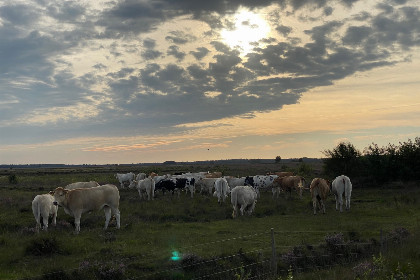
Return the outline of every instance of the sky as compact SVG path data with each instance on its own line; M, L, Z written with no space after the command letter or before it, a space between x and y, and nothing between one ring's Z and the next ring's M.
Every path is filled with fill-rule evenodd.
M420 0L338 0L334 1L318 0L244 0L240 1L156 0L86 1L0 0L0 164L32 164L53 163L76 164L105 164L236 159L323 157L323 151L334 148L340 142L350 142L361 151L373 143L384 146L420 137Z

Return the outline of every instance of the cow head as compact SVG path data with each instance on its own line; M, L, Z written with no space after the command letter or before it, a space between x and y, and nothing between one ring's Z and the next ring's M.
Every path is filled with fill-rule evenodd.
M135 187L137 184L138 183L137 180L132 180L128 187L129 188L131 189Z
M245 182L244 180L245 185L255 186L254 185L254 181L253 177L249 176L248 175L245 179Z
M67 197L69 190L65 189L61 187L59 187L53 192L54 200L53 204L56 205L62 205L67 198Z

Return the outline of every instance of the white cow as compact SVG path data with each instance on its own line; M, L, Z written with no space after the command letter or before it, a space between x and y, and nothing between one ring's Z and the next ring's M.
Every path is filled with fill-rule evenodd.
M250 216L253 211L255 207L257 200L257 194L254 189L250 186L238 186L234 188L233 188L231 192L231 202L233 207L233 211L232 216L234 218L238 216L238 210L240 210L241 215L244 215L245 210Z
M234 187L242 185L246 185L245 182L246 177L239 177L241 178L233 177L225 177L228 183L230 189L231 191Z
M41 223L40 221L42 217L43 223L43 228L46 232L48 229L48 220L50 215L52 215L52 222L55 227L58 207L59 206L53 205L54 199L52 192L47 194L36 195L32 202L32 209L36 222L36 232L40 232L39 231L41 227Z
M129 182L130 185L135 178L135 174L132 172L128 173L122 174L121 173L117 173L115 176L118 180L120 184L121 188L124 188L124 182Z
M252 177L252 180L249 180L249 177L246 178L245 183L246 184L250 185L254 188L256 192L258 197L260 197L260 189L267 189L271 187L274 181L278 176L276 175L256 175Z
M148 198L148 200L152 199L153 200L154 199L155 185L155 181L150 177L138 181L134 180L132 182L129 186L129 188L133 188L135 186L138 191L140 198L141 200L142 198L142 192L144 192L147 194Z
M211 194L213 193L212 189L213 191L214 184L217 179L218 178L201 178L200 180L196 181L195 185L200 187L200 194L205 193Z
M88 182L77 182L69 184L66 186L64 188L69 190L79 188L87 188L96 187L100 185L95 181L90 181Z
M332 192L335 196L336 202L336 210L342 212L343 199L343 195L345 196L346 210L350 210L350 202L352 189L352 185L350 180L347 176L343 175L339 175L341 176L336 177L332 183Z
M119 201L120 197L118 189L115 185L108 184L92 188L68 190L61 187L56 188L54 192L54 205L58 205L63 207L65 212L75 218L75 227L76 233L80 233L80 223L81 215L84 213L96 210L104 209L106 220L104 229L107 229L112 213L116 216L117 228L120 228L120 220Z
M148 176L152 178L153 178L154 182L157 183L170 177L170 175L169 174L163 175L158 175L155 173L150 173L152 174Z
M147 176L145 173L138 173L136 177L136 179L137 181L145 179Z
M214 185L215 187L215 191L213 195L214 196L218 198L218 203L224 203L227 196L229 192L229 186L227 180L224 178L219 178L215 181Z

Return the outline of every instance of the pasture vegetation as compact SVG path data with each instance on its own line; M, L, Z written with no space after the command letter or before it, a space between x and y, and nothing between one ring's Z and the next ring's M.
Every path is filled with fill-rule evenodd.
M253 215L232 220L230 200L219 206L216 198L198 194L192 199L183 192L180 197L158 194L154 201L140 200L136 190L120 189L121 230L117 230L113 221L107 231L102 230L105 220L103 211L84 214L81 221L81 233L74 235L73 219L60 208L56 228L51 225L48 232L34 233L35 223L30 204L35 195L49 191L72 182L95 180L101 184L108 183L118 184L113 174L126 171L145 172L156 171L162 174L178 171L223 171L224 175L248 175L263 174L268 171L291 170L306 176L307 183L323 174L322 165L318 163L292 163L285 165L281 163L234 166L236 165L170 166L127 167L123 170L116 168L105 168L0 170L0 279L191 279L213 274L210 278L202 279L245 279L260 275L262 279L270 279L271 236L270 228L274 229L277 257L278 276L271 279L412 279L420 276L420 190L418 182L396 182L373 186L368 186L355 180L353 188L351 211L340 213L335 211L335 201L331 195L326 203L327 214L313 215L309 190L300 200L295 192L290 199L283 194L277 199L272 198L271 192L263 192ZM182 256L180 261L170 260L174 253ZM381 248L381 229L383 233L382 240L388 240ZM220 274L214 274L219 271L228 271Z

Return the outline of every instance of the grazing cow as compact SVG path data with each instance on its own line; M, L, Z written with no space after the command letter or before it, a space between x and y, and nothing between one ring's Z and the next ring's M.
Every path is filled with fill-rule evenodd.
M115 176L118 180L120 184L121 188L123 188L125 187L124 183L127 182L130 184L135 178L135 174L132 172L128 173L122 174L121 173L117 173Z
M250 178L251 177L246 177L245 182L245 184L252 186L255 190L257 194L258 197L260 197L260 189L268 189L273 183L276 178L278 178L278 176L276 175L256 175L252 177L252 181Z
M240 210L241 215L244 215L244 211L246 211L250 216L253 211L255 207L257 200L257 194L254 189L250 186L237 186L231 190L231 202L233 207L233 211L232 216L234 218L238 216L238 210Z
M238 177L225 177L228 183L230 189L231 191L234 187L242 185L246 185L245 181L246 179L246 177L236 178Z
M229 192L229 186L227 180L224 178L219 178L215 181L214 185L215 187L215 191L213 195L214 196L218 198L218 203L224 203L227 196Z
M212 189L213 191L214 184L217 179L218 178L202 178L196 182L196 186L199 186L200 188L200 194L205 193L211 194L213 193Z
M147 176L145 173L138 173L135 180L137 181L145 179Z
M171 192L173 195L175 191L178 191L176 183L176 179L164 179L162 180L161 180L155 184L155 190L158 191L158 190L162 191L163 195L165 194L165 191ZM179 193L178 194L179 196Z
M310 190L313 203L313 207L314 215L316 215L317 202L318 202L320 210L322 210L324 214L326 213L325 206L325 202L330 191L330 182L324 179L320 178L314 178L311 183L310 186Z
M160 176L153 172L148 176L154 179L152 180L156 181L154 182L157 183L161 181L169 178L171 176L167 175L160 175Z
M100 185L95 181L91 181L87 182L77 182L69 184L63 188L70 190L78 188L87 188L96 187Z
M302 196L305 183L305 179L301 176L288 176L284 177L280 177L276 178L273 184L272 193L273 191L273 198L276 193L278 198L281 190L289 193L289 197L291 197L292 188L293 190L294 188L301 198Z
M278 175L276 176L280 177L293 176L294 175L293 172L275 172L274 175Z
M336 202L336 210L342 212L343 199L343 195L345 196L346 210L350 210L350 202L352 189L352 185L350 180L349 177L348 177L344 175L340 175L333 180L332 185L332 192L335 196Z
M54 198L51 192L47 194L36 195L32 202L32 209L36 222L36 232L39 232L41 225L41 217L43 222L43 228L46 232L48 229L48 223L49 215L52 215L52 222L55 227L56 221L58 206L53 204Z
M115 185L108 184L93 188L68 190L61 187L56 188L54 192L54 205L58 205L63 207L65 212L75 218L75 227L76 233L80 233L80 220L83 213L96 210L104 209L106 220L104 229L107 229L112 213L116 216L117 228L120 228L120 220L119 201L120 197L118 189Z
M155 183L155 181L151 178L150 177L137 181L138 180L133 180L131 184L130 183L129 188L133 188L135 186L138 191L140 198L141 200L142 198L142 192L144 192L147 194L148 198L148 200L154 199Z

